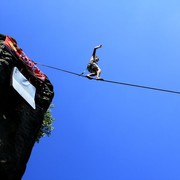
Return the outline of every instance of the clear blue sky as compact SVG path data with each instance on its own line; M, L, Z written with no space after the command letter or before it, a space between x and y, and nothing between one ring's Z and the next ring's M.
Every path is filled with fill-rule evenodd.
M43 72L47 74L54 86L55 92L53 103L55 107L52 112L55 119L54 125L55 129L50 137L43 138L40 143L34 146L23 180L180 180L180 95L106 83L94 81L39 66ZM113 0L109 1L99 0L78 0L74 1L62 0L45 1L41 0L19 0L9 1L1 1L0 21L2 33L13 36L29 57L38 62L79 73L84 70L95 45L102 44L103 48L96 51L100 58L99 65L102 69L102 77L111 80L173 90L180 91L179 69L180 65L180 1L176 0Z

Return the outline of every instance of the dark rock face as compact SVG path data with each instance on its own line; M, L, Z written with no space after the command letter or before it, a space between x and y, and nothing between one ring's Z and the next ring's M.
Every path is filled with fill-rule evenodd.
M44 114L47 110L51 102L54 95L53 87L48 79L43 83L38 80L28 69L25 64L14 57L7 51L4 49L4 53L0 52L0 180L21 180L26 168L26 165L30 156L44 117ZM36 87L36 94L35 99L36 105L36 109L33 109L11 86L11 81L12 71L13 67L18 67L26 78Z

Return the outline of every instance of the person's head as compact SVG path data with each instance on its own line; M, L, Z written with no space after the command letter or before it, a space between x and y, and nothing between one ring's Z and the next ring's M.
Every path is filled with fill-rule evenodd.
M97 55L95 58L96 63L97 62L99 61L99 57Z

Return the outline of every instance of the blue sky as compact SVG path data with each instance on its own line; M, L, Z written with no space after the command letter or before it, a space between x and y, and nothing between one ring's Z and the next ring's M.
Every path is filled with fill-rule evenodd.
M54 125L55 129L50 137L43 138L40 143L34 146L23 180L107 180L180 180L180 113L179 109L180 101L180 95L107 83L90 80L44 67L38 66L42 71L47 74L54 86L55 96L53 100L54 108L52 112L55 119ZM113 0L109 1L97 0L79 0L73 1L63 0L59 1L55 0L47 1L21 0L7 1L1 1L0 21L2 33L13 36L28 56L35 61L74 72L80 73L85 69L95 45L102 44L104 48L98 49L97 54L100 58L99 66L102 70L102 78L110 80L180 91L179 71L180 61L180 2L176 0Z

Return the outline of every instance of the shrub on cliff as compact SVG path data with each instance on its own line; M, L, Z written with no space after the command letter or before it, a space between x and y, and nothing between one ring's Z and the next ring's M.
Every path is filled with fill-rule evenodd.
M36 141L38 142L41 140L39 139L45 136L45 135L50 136L53 129L54 129L53 124L54 118L53 118L51 110L54 106L51 104L44 116L44 119L41 127Z

